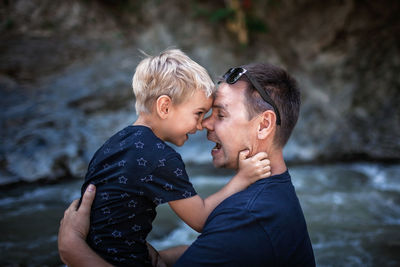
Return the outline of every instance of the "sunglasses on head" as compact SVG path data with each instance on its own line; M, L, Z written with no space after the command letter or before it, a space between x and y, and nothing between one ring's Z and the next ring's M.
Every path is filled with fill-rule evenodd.
M251 76L249 72L245 69L241 67L238 67L234 68L230 68L223 76L224 81L229 84L233 84L237 82L243 74L244 75L245 75L253 86L256 89L263 99L266 102L272 106L276 114L277 119L276 122L277 125L281 125L281 123L280 114L278 109L274 102L265 90L263 90L259 83L254 79Z

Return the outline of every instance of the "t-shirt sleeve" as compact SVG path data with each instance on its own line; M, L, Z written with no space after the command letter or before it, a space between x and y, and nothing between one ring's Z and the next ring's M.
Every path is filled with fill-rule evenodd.
M184 163L178 155L167 158L158 159L157 165L152 174L145 177L143 179L145 186L144 190L146 195L157 205L175 200L192 197L197 194L190 181L186 172Z

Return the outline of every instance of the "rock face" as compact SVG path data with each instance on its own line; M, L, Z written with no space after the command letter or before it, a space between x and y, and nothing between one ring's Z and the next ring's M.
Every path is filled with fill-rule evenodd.
M34 1L2 1L0 14L4 19L0 25L0 101L1 107L0 184L84 175L89 160L97 147L114 132L135 120L133 95L130 88L131 78L137 64L143 57L138 48L152 55L172 45L179 48L208 69L213 78L221 74L229 67L255 61L265 61L285 67L298 79L302 89L302 109L299 122L285 151L287 159L292 161L389 160L400 161L400 20L399 15L400 5L399 1L313 1L309 0L291 1L244 1L243 9L248 21L257 21L263 31L248 22L248 44L244 46L238 43L235 33L229 31L225 22L235 18L223 4L212 1L173 1L167 3L163 1L55 1L45 0ZM196 135L183 151L184 159L196 163L210 157L202 135Z

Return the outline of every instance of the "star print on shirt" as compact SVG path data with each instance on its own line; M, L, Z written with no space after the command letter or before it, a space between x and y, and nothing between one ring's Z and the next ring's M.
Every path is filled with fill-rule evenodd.
M158 205L162 204L162 198L158 198L156 197L153 201L154 204Z
M153 175L149 175L147 176L146 176L140 180L143 182L148 182L153 181L152 177L153 179Z
M111 254L115 254L118 253L117 249L115 248L108 248L107 251L107 253Z
M93 242L97 245L102 242L102 241L99 236L95 236L93 241L95 241Z
M136 216L134 212L133 214L127 217L130 219L131 219L135 217Z
M113 218L111 218L108 220L108 224L111 225L116 223Z
M107 207L105 207L101 209L104 215L105 214L110 214L110 209Z
M146 166L147 160L143 159L143 157L139 159L137 159L137 161L139 166Z
M189 192L185 190L185 194L184 192L183 196L185 198L191 197L191 192Z
M121 194L121 198L130 197L130 195L129 194L125 192L126 193Z
M139 141L135 143L136 148L139 148L143 149L144 143L143 143L140 141Z
M122 232L115 230L114 230L112 234L113 237L116 238L122 237Z
M183 172L181 169L177 168L174 172L176 175L177 176L181 176Z
M106 164L103 165L103 169L106 169L110 167L110 165L106 163Z
M165 165L165 163L166 159L162 159L158 161L160 162L159 163L158 167L166 166Z
M172 186L171 184L166 183L163 187L165 190L170 191L171 191L173 187Z
M125 160L122 160L118 162L118 166L122 167L125 166L126 162Z
M119 132L119 136L125 136L126 134L125 130L123 130Z
M127 246L130 246L136 243L135 242L134 240L128 241L130 240L125 240L125 243L129 245Z
M92 174L95 170L94 166L93 168L92 166L89 171L89 173L91 173Z
M128 203L128 207L134 207L135 208L137 204L137 202L133 200L132 200Z
M105 148L107 149L104 149L104 154L106 154L110 153L111 150L109 148Z
M141 226L135 224L132 228L133 231L137 232L141 230Z
M156 144L159 149L164 149L165 148L165 144L161 143L158 143Z
M135 135L136 136L140 136L142 133L142 131L140 130L136 132Z
M121 176L117 179L119 179L119 183L124 184L126 184L128 179L124 176Z
M126 140L122 140L119 145L122 147L123 146L126 144Z
M109 198L109 194L105 192L101 194L102 198L102 200L108 200Z
M122 262L125 261L125 258L122 258L114 257L113 260L118 262Z

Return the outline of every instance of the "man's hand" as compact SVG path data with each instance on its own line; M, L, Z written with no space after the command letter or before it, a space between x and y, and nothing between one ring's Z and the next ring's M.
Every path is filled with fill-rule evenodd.
M74 200L65 212L63 218L60 223L58 238L58 247L60 256L62 261L67 264L72 265L72 264L67 262L70 254L78 248L75 247L76 241L80 242L82 241L87 242L85 241L89 230L90 220L90 214L91 206L95 197L95 185L89 185L86 190L83 196L81 205L77 210L79 200Z
M158 252L151 244L147 243L146 243L148 248L149 254L152 264L153 267L167 267L166 263L163 260Z

